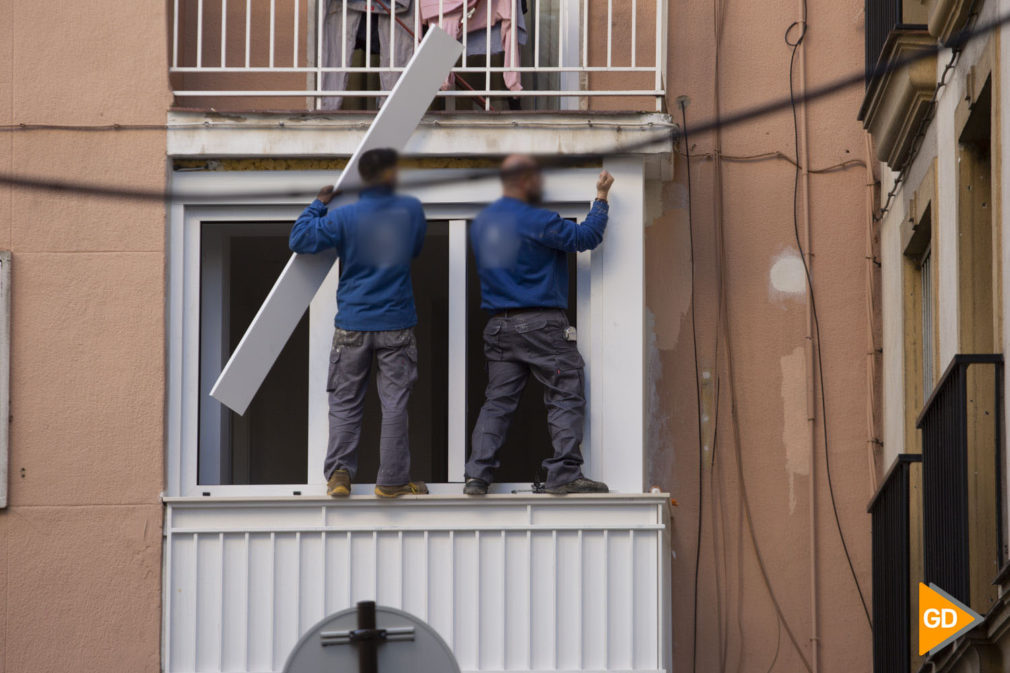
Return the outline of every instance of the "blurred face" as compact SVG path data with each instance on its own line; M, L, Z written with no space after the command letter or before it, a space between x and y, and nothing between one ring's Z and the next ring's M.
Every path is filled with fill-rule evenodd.
M396 187L398 180L398 166L393 166L388 168L379 176L378 183Z
M538 203L542 202L543 196L543 180L541 171L537 168L530 171L524 176L524 191L530 203Z

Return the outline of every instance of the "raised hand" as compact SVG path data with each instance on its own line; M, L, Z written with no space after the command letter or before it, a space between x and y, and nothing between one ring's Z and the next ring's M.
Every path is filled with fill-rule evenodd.
M614 182L614 178L607 170L602 170L600 174L596 185L597 193L597 198L604 200L608 198L609 191Z

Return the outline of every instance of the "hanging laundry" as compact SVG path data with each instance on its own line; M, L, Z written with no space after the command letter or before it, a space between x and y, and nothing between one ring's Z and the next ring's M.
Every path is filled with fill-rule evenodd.
M375 0L328 0L323 29L323 67L350 67L352 53L362 40L366 39L369 22L372 29L372 53L379 53L380 67L405 67L414 53L415 39L400 25L396 24L391 47L390 24L392 20L387 10ZM396 18L412 28L414 23L414 9L412 0L382 0L385 6L394 9ZM349 72L345 70L338 72L324 72L322 78L322 89L329 91L346 91ZM378 73L382 90L391 90L399 77L400 72L385 71ZM325 110L338 110L341 106L344 97L333 96L321 98L321 108ZM345 3L347 23L344 27ZM367 14L371 2L371 19Z
M418 10L421 14L421 22L430 25L440 25L448 34L463 42L464 16L464 5L466 9L465 28L467 32L466 39L466 50L468 55L487 55L489 12L491 28L491 54L504 53L504 68L518 67L520 63L519 45L526 45L527 35L524 15L519 6L522 0L451 0L418 0ZM513 91L522 91L519 71L507 70L503 73L506 86ZM513 30L517 30L514 51L512 42Z

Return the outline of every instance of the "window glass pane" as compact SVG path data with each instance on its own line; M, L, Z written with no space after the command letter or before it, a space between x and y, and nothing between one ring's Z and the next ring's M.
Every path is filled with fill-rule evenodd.
M543 399L544 387L531 374L511 424L504 446L499 457L500 467L495 478L497 482L517 482L528 483L545 480L546 476L541 467L542 461L551 456L553 451L547 423L547 414ZM490 315L481 308L480 284L472 249L468 240L467 290L467 456L470 452L472 431L482 405L488 380L483 348L483 330ZM569 288L568 303L568 317L572 325L576 325L577 290L576 285L576 254L568 255Z
M207 412L201 418L200 475L218 474L219 478L209 481L205 475L200 483L243 484L304 484L307 476L308 382L308 316L306 312L243 416L239 415L216 403L201 406ZM201 358L213 357L223 365L241 338L290 257L287 232L291 223L206 223L201 230L201 294L204 305L201 311ZM217 366L209 369L201 367L202 374L213 380L201 382L201 389L207 391L221 368ZM220 341L209 345L208 335L220 334ZM220 465L208 470L207 461L216 461ZM214 346L220 347L220 353L210 353Z

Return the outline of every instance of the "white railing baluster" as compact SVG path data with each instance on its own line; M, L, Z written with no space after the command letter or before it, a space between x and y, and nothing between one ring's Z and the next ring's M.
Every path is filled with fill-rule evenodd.
M221 32L220 59L222 68L226 68L227 20L227 0L221 0Z
M275 38L276 0L270 0L270 11L269 34L269 68L275 68Z
M632 0L632 9L631 16L632 14L631 27L631 67L636 67L637 39L637 0Z
M564 54L565 34L567 23L567 9L568 5L567 0L560 0L559 7L558 34L558 68L564 68ZM563 79L564 75L559 76ZM564 88L562 85L560 88Z
M315 0L316 4L316 48L315 71L315 92L322 91L323 85L323 55L323 26L326 14L326 6L329 0ZM314 108L318 110L321 106L321 97L316 95Z
M420 19L421 13L418 4L418 0L414 0L414 27L413 31L414 35L414 51L416 51L417 46L420 42L421 28Z
M520 4L520 0L512 0L512 27L510 39L509 55L511 60L512 67L517 68L521 65L518 50L518 37L520 21L519 20L522 9ZM517 73L521 79L521 74Z
M665 93L667 0L656 0L654 17L647 16L648 0L629 0L615 10L615 0L599 0L599 7L587 0L556 0L545 6L541 0L530 0L529 14L522 14L521 0L509 0L502 14L511 15L512 33L501 43L504 63L492 63L491 54L499 49L494 40L495 2L485 2L477 21L485 21L484 35L478 37L472 14L459 6L453 9L454 32L462 32L463 53L460 66L453 70L458 77L481 77L484 85L471 88L467 81L440 93L450 110L456 98L482 98L484 110L491 110L493 97L561 99L561 109L571 109L567 103L575 98L652 96L661 110ZM197 0L188 7L172 0L171 73L218 73L223 75L208 87L173 91L177 97L289 97L305 95L310 99L309 107L321 107L327 87L323 80L327 72L356 73L400 73L405 66L398 54L412 29L395 0L383 0L380 9L368 2L355 17L345 0L294 0L291 7L278 7L277 0L266 0L268 16L257 18L252 13L253 0L245 0L244 62L237 63L229 43L241 38L242 26L229 26L230 12L241 22L241 9L227 0L220 0L220 47L205 42L205 22L214 19L205 0ZM304 84L276 90L245 90L227 86L228 75L241 71L261 73L305 73ZM597 72L619 75L652 74L653 87L590 89L588 77ZM366 58L363 65L353 65L351 52L354 46L348 18L364 20ZM290 65L278 52L279 30L286 30L284 13L292 20ZM377 64L373 56L375 23L389 19L388 32L378 36L389 41ZM655 59L648 57L648 47L639 55L639 38L648 34L650 17L655 19ZM389 94L387 90L329 91L329 95L383 99ZM270 22L256 29L268 34L266 50L258 40L255 65L253 61L252 23L254 19ZM475 64L468 53L471 33L484 42L485 62ZM528 18L530 62L524 62L519 22ZM416 3L413 12L414 52L425 26ZM606 20L606 35L592 36L603 27L590 22L590 7ZM515 78L525 82L528 89L513 91L501 80ZM445 0L437 0L438 23L449 21ZM341 26L339 35L328 35L325 29L327 17ZM614 42L629 37L627 61L623 56L625 47ZM327 47L332 39L340 39L339 53L334 45ZM340 57L325 61L327 51ZM196 8L195 22L186 20L193 16L189 8ZM190 57L191 43L196 49L195 59ZM538 109L538 101L522 107ZM180 34L188 28L195 33L191 36ZM634 81L638 77L626 77L623 81ZM300 56L304 40L305 56ZM547 83L556 79L558 87Z
M197 69L202 67L203 35L203 0L198 0L197 9L197 44L196 65Z
M462 59L461 63L463 68L467 68L467 51L469 27L468 23L469 19L469 13L468 8L464 6L462 17L462 42L464 47L462 55Z
M540 26L541 22L540 17L540 12L541 8L540 4L540 0L533 0L535 32L534 51L534 68L539 68L540 62L540 45L541 39Z
M582 36L582 49L583 53L582 58L582 68L589 68L588 44L589 46L589 7L588 0L583 0L582 19L583 23Z
M492 20L492 2L486 1L487 12L486 13L486 39L485 62L485 90L490 92L491 88L491 42ZM486 111L490 109L491 96L487 95L484 102ZM464 4L464 12L465 10L465 2Z

